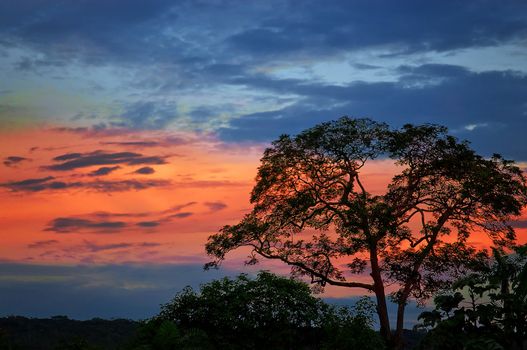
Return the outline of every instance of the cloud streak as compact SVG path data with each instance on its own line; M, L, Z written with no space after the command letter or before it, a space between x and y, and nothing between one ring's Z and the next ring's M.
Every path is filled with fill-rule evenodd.
M91 233L114 233L122 231L127 225L124 221L98 221L86 219L70 217L61 217L53 220L49 223L47 228L43 231L51 231L57 233L80 233L84 232Z
M53 160L61 163L42 167L42 169L56 171L69 171L81 168L102 165L109 165L120 164L133 165L152 164L154 165L167 164L166 159L168 157L158 156L143 156L142 154L133 152L121 152L111 153L103 151L94 151L87 153L70 153L61 155L53 158Z
M151 167L141 167L133 172L134 174L147 175L153 174L155 173L155 169Z
M104 176L109 174L121 168L119 166L115 166L113 167L102 167L89 173L88 175L91 176Z
M171 182L167 180L158 179L144 180L133 179L117 180L74 181L60 181L52 176L41 178L28 179L20 181L13 181L4 183L0 183L0 187L6 188L12 192L22 192L33 193L45 191L63 191L73 189L79 189L83 190L108 193L117 192L138 191L153 188L165 187L170 186Z
M7 167L14 167L21 163L21 162L30 161L31 159L19 156L9 156L5 158L4 159L3 164Z
M144 212L117 213L105 212L95 212L83 215L56 218L50 221L44 229L44 231L59 233L119 233L124 231L137 229L151 231L157 229L162 225L178 219L185 219L195 214L188 211L184 212L180 211L197 203L189 202L184 204L174 206L168 209L160 211Z

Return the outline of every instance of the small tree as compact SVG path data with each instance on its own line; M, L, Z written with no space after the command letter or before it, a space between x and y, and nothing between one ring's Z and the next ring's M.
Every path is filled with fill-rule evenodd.
M511 162L497 155L487 160L471 150L467 142L460 142L448 135L444 127L432 125L405 125L401 130L390 130L387 125L370 120L343 117L336 121L320 124L293 137L284 134L265 151L251 196L254 208L239 224L226 226L210 237L206 246L207 253L214 259L207 267L216 267L231 250L244 246L252 248L247 264L257 263L259 257L278 260L290 265L293 273L310 276L312 282L322 287L327 284L349 288L362 288L375 294L382 337L389 343L399 346L404 324L404 310L409 298L414 297L419 301L428 298L441 286L469 267L466 263L477 258L478 252L467 244L467 239L473 231L486 232L497 246L511 246L515 237L512 227L508 224L512 216L519 215L527 200L527 188L521 170ZM377 159L392 159L400 171L391 181L384 195L372 194L366 187L361 173L367 163ZM390 330L385 289L388 282L400 286L391 296L398 305L396 331L393 336ZM371 282L357 281L349 276L367 271L371 277Z

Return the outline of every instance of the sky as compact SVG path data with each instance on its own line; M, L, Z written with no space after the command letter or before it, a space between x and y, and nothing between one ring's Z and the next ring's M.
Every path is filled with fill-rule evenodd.
M344 116L367 117L399 127L407 123L433 123L447 126L451 134L470 141L474 149L487 157L497 152L526 168L527 156L524 133L527 128L527 3L523 1L387 1L262 1L10 0L0 2L0 151L0 315L16 314L43 317L62 313L76 318L109 317L145 318L152 315L182 287L253 270L243 267L244 250L230 255L220 271L201 271L208 259L203 249L207 238L224 225L238 222L250 209L249 196L263 150L282 133L294 134L318 123ZM369 173L371 187L382 187L390 177L391 166L379 161ZM336 288L326 291L326 298L352 298L356 293ZM288 270L283 265L265 263L260 266L283 274ZM525 240L526 219L518 222L520 240Z

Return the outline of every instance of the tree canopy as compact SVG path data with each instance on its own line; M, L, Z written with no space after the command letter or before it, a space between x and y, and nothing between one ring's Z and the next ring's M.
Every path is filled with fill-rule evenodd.
M132 349L260 349L353 349L358 348L376 350L383 348L382 340L372 328L372 311L366 299L358 302L353 309L332 306L313 296L306 283L278 276L268 272L260 272L255 279L243 274L233 279L227 277L202 285L198 292L188 287L176 295L173 300L162 306L161 312L143 327ZM346 335L353 331L354 337L350 340Z
M319 124L295 136L283 135L265 150L250 199L255 207L238 224L225 226L217 233L210 236L205 250L214 259L207 266L217 266L231 250L244 246L252 248L247 263L254 264L260 257L278 260L290 265L294 274L307 276L318 286L332 285L363 289L375 293L382 336L389 342L398 344L403 328L405 305L410 297L421 301L430 297L442 286L469 270L483 258L482 254L466 242L471 233L487 234L497 247L513 247L515 234L510 222L527 203L527 189L524 176L514 162L497 155L487 158L480 156L465 142L448 135L446 128L435 125L406 125L399 129L390 129L388 125L371 120L343 117L338 120ZM389 159L395 162L397 171L383 194L374 193L367 188L363 172L370 162ZM398 286L391 296L398 305L396 332L392 337L386 306L386 284ZM372 277L369 282L352 277L366 272Z

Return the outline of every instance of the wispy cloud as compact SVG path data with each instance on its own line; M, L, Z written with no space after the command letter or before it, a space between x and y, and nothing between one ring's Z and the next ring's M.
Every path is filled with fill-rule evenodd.
M18 181L13 181L4 183L0 183L0 187L4 187L13 192L30 192L53 191L62 191L70 189L81 189L91 191L102 192L107 193L145 190L150 188L165 187L169 186L171 182L167 180L152 179L148 180L129 179L121 180L106 180L84 181L61 181L57 180L52 176L41 178L29 179Z
M153 174L155 173L155 169L151 167L142 167L132 172L135 174L148 175Z
M109 174L121 168L119 166L115 166L113 167L102 167L89 173L88 175L91 176L104 176Z
M195 202L189 202L184 204L174 206L168 209L160 211L142 212L118 213L104 212L100 211L87 214L65 217L59 217L50 221L44 229L44 231L49 231L57 233L118 233L127 230L135 230L139 229L143 230L152 231L162 225L170 222L176 219L186 219L195 213L187 211L185 212L180 211L195 204Z
M31 159L25 157L17 156L9 156L5 158L4 159L3 164L7 167L13 167L25 161L30 161Z
M59 241L57 240L40 240L42 241L37 241L28 245L27 247L31 249L35 249L42 248L46 247L46 248L52 245L59 243Z
M72 217L60 217L52 220L44 230L47 231L52 231L58 233L80 233L84 232L93 233L114 233L122 231L127 225L124 221L98 221Z
M130 165L153 164L157 165L162 164L166 164L166 156L145 156L139 153L129 152L123 152L111 153L103 151L95 151L87 153L70 153L61 155L53 158L53 160L61 163L42 167L42 169L56 171L68 171L86 167L101 165L106 165L123 164Z
M209 208L211 212L216 212L224 209L228 207L228 205L222 202L218 201L219 202L206 202L203 204Z

